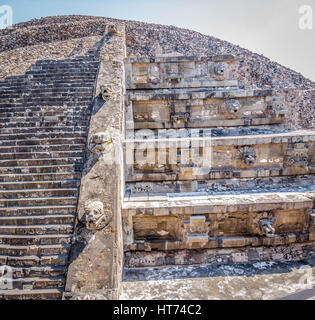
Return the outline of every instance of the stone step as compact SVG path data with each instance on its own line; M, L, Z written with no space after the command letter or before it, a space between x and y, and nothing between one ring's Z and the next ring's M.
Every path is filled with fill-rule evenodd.
M77 137L73 136L72 138L49 138L43 137L37 136L39 137L34 137L23 140L24 139L8 140L0 140L0 150L4 150L14 148L21 148L19 149L26 148L33 150L37 147L43 149L47 147L50 149L59 149L61 145L70 150L74 149L78 150L79 149L85 149L86 137ZM24 152L22 151L15 151L18 152ZM62 149L65 151L67 149Z
M43 197L35 198L36 197L30 198L25 198L0 199L0 208L5 208L21 206L21 207L30 206L28 207L41 206L45 206L58 205L56 206L65 205L76 205L77 203L77 196L71 196L49 197L45 196L47 197L41 196ZM74 191L70 191L70 193L74 193ZM60 194L63 191L59 191Z
M68 254L71 246L70 244L49 245L35 246L12 245L2 245L1 243L0 248L0 255L11 256L27 256L31 255L35 256L56 255L61 255Z
M60 134L64 133L75 134L78 132L82 132L86 133L87 131L87 126L54 126L56 127L48 126L44 126L38 127L32 126L34 127L28 127L6 128L1 128L0 130L0 134L6 135L7 134L12 134L12 135L25 133L26 134L33 134L34 138L37 135L49 133L60 133Z
M1 170L5 167L34 166L48 166L52 165L56 166L58 165L77 164L81 164L83 163L83 159L82 157L60 158L56 158L50 157L52 158L31 159L18 159L4 160L0 160L0 166Z
M60 255L44 256L40 257L36 256L24 256L20 257L16 256L10 256L0 255L0 263L3 264L10 266L25 266L46 265L66 265L67 263L67 255ZM1 240L1 236L0 234L0 238Z
M27 123L29 122L31 123L36 122L40 123L45 122L58 122L77 121L85 121L90 119L89 115L81 114L76 115L72 114L55 115L49 116L51 115L43 115L41 114L37 116L33 116L27 115L23 114L25 115L19 116L3 117L2 118L0 114L0 120L4 122L11 122L18 123L23 122Z
M54 144L54 142L48 141L46 142L52 142L44 145L45 141L43 141L43 144L39 144L25 145L26 144L18 145L13 145L9 146L0 144L0 158L7 159L14 158L14 159L18 158L23 155L27 155L30 156L29 153L33 155L39 155L38 159L43 154L50 154L53 152L55 158L59 153L64 154L64 152L70 152L71 156L83 156L84 154L85 144L64 144L60 143ZM16 153L16 157L9 154Z
M81 69L55 70L54 70L45 69L40 72L36 71L28 71L24 74L26 75L28 80L33 79L48 79L52 78L63 79L72 78L76 79L85 78L94 78L96 74L96 72L89 72L89 70L85 71Z
M17 145L22 144L26 145L35 144L40 144L44 141L54 142L55 145L58 140L61 144L68 143L85 143L87 136L87 131L79 131L65 132L61 131L51 132L40 131L42 132L24 133L9 133L5 134L5 133L0 134L0 145L4 146L7 145Z
M8 91L15 92L20 92L22 93L29 90L36 90L47 89L47 90L51 89L51 90L60 88L64 90L69 89L84 89L82 90L94 88L93 87L94 85L94 81L87 81L84 83L71 83L73 82L65 83L50 83L46 82L42 83L37 83L36 86L33 85L29 83L21 83L23 84L11 82L13 83L6 82L4 85L0 83L0 89L4 92Z
M35 166L22 166L8 167L4 167L0 166L0 175L13 174L37 174L58 173L69 173L80 172L82 167L82 163L76 163L78 164L73 164L47 165L39 166L41 165Z
M68 91L64 90L62 93L62 91L58 92L42 91L38 92L29 90L26 91L28 92L17 93L13 93L12 94L13 90L8 90L1 94L0 95L0 101L5 100L5 99L9 102L17 102L24 99L28 100L29 99L44 99L49 98L47 99L58 98L70 99L77 98L87 98L87 97L91 98L93 94L93 92L92 88L88 91L90 92Z
M78 193L78 187L74 188L65 188L47 189L43 189L11 190L0 190L0 204L7 200L16 199L25 199L25 198L29 199L41 197L45 197L72 196L76 196Z
M16 289L8 290L0 290L0 300L29 300L50 299L61 299L63 290L62 289L58 289L52 288L54 289L46 289L20 290Z
M44 74L58 72L58 73L63 72L67 73L68 72L81 72L96 73L98 69L98 65L97 64L93 64L91 63L87 65L86 64L80 65L74 65L70 63L69 65L64 64L60 65L54 65L50 64L35 66L31 66L31 68L24 74L38 74L38 72L43 72Z
M46 266L33 266L25 267L15 266L11 266L11 269L13 278L43 277L53 277L64 276L66 273L66 266L61 265L55 266L48 265ZM53 246L48 246L51 247L55 247ZM66 246L68 245L64 245L62 246Z
M96 72L97 72L97 68L91 69L86 67L78 68L60 68L58 65L57 68L50 67L43 68L42 66L41 70L31 70L24 73L28 76L31 75L34 77L58 77L77 76L91 76L91 77L95 76Z
M88 103L87 104L91 103L92 97L92 95L86 96L88 95L77 96L79 95L49 96L37 96L37 95L33 97L31 96L26 96L18 98L0 98L0 105L11 104L17 104L25 102L25 104L29 102L31 102L34 106L38 103L47 102L55 102L56 105L58 105L58 102L68 103L69 102L80 102L80 100L82 104Z
M50 117L59 117L62 119L65 117L70 118L68 117L73 117L77 118L78 117L85 118L90 115L87 111L83 109L78 111L74 111L65 109L65 110L59 109L61 110L45 111L44 110L38 111L26 111L4 112L0 112L0 119L4 119L9 118L9 119L16 118L23 118L23 117L27 119L40 119Z
M80 180L81 178L81 172L77 172L61 173L57 172L55 173L46 173L42 174L38 173L27 174L1 174L0 172L0 184L6 182L6 183L11 182L17 182L22 184L30 182L41 182L54 181L52 182L59 181ZM0 171L1 173L1 168Z
M90 108L84 105L71 108L60 106L49 106L47 109L47 106L39 106L33 105L35 106L21 107L15 107L15 108L11 106L0 108L0 115L2 115L6 113L13 114L23 114L22 116L26 114L31 114L33 113L42 115L42 112L48 113L56 113L54 114L63 113L70 113L68 114L76 113L80 113L78 114L90 112Z
M54 224L48 225L48 224L43 225L0 225L0 237L3 235L36 235L57 234L69 234L73 232L73 224Z
M0 182L0 192L8 191L13 190L13 191L26 190L26 192L29 188L31 190L40 189L53 189L64 188L62 189L69 188L75 188L73 189L79 188L80 184L80 180L59 180L61 181L55 180L57 181L26 181L4 182Z
M40 265L42 266L30 266L26 267L14 266L10 266L11 268L13 279L24 278L26 278L31 277L29 278L38 277L55 277L64 276L66 273L66 266L64 265L53 266L49 265L44 266ZM48 246L51 247L55 247L53 246Z
M36 216L40 216L45 215L48 219L50 215L57 216L64 215L68 215L75 216L76 212L76 204L73 205L53 205L49 206L41 205L43 206L14 207L10 207L6 208L0 207L0 217L4 217L4 219L9 218L24 216L26 220L30 216L35 221Z
M63 87L55 88L45 88L39 89L36 87L31 88L25 92L22 87L19 88L3 90L1 91L0 96L3 97L7 96L10 97L18 97L22 95L34 94L47 93L53 94L64 93L76 93L80 94L87 93L93 93L93 87L77 87L71 88L73 87L67 88L61 88Z
M30 101L25 100L24 102L12 102L14 103L2 102L0 104L0 108L6 108L10 107L14 108L21 107L27 107L36 105L39 106L43 106L47 107L54 106L66 106L70 108L77 107L84 105L88 108L91 104L92 99L89 99L85 101L81 101L65 100L66 99L61 100L57 100L51 99L53 100L49 101L47 99L43 99L39 101L34 101L30 100Z
M0 124L0 131L2 134L2 129L9 128L22 128L35 127L39 129L41 129L44 127L55 126L53 127L64 126L86 126L90 123L89 122L88 120L78 120L58 121L48 121L44 120L46 121L30 122L8 122Z
M13 279L12 284L13 288L11 289L20 290L27 290L42 289L59 288L63 288L65 284L65 277L60 276L62 277L40 278L42 277L26 278Z
M24 245L22 246L31 245L46 245L65 244L69 244L71 243L72 233L70 234L65 234L43 235L18 235L0 234L0 244L19 245Z
M68 83L75 84L84 84L87 86L91 85L95 80L96 76L86 75L79 75L59 76L54 76L52 75L47 77L43 76L34 76L30 75L28 79L28 83L27 84L31 85L33 84L38 85L53 84L51 85L58 84L64 84Z
M30 159L34 160L35 159L37 160L50 158L54 159L63 158L68 158L66 157L73 158L83 158L85 153L83 150L60 151L54 151L46 150L48 151L43 151L31 150L35 147L31 148L33 147L29 148L29 152L17 152L13 153L9 152L6 153L1 150L0 151L0 165L5 165L3 161L16 160L18 161L21 160L25 161ZM12 152L14 152L14 148L15 147L10 147L13 149ZM46 148L49 149L49 147Z
M65 60L60 61L52 60L49 61L45 60L36 62L36 65L34 65L30 68L36 68L37 70L48 69L55 69L53 68L62 69L62 68L67 69L87 68L94 67L94 68L98 67L99 63L98 59L90 59L85 56L84 59L79 60L75 59L68 60L70 61L65 62Z
M55 87L57 88L60 87L93 87L93 86L95 82L95 77L86 77L80 76L82 77L75 77L53 78L35 78L29 79L27 84L24 88L32 87L36 87L37 89L40 87L52 88Z
M72 73L72 74L68 73L70 74L60 75L49 74L41 75L28 75L28 84L30 85L34 84L38 84L42 85L48 83L48 84L59 83L65 83L82 84L87 82L88 83L94 82L96 78L96 75L82 74L76 74Z

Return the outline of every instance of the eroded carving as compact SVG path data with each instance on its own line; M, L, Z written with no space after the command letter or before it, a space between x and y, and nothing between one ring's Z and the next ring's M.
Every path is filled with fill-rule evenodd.
M186 122L188 122L190 118L190 114L187 112L183 113L181 113L171 114L171 120L174 122L179 123L183 121Z
M226 106L227 110L230 114L234 114L236 113L240 110L241 106L238 100L234 99L230 99L226 101Z
M214 73L217 75L224 75L226 68L225 64L221 62L217 62L219 63L215 63L213 69Z
M105 99L105 101L109 99L111 95L109 89L105 86L101 85L103 86L100 86L100 96L104 101Z
M254 148L249 146L243 146L245 147L240 147L239 149L241 161L245 164L249 166L251 166L255 163L256 159L256 153Z
M258 212L253 218L248 221L249 225L250 231L252 234L256 234L262 236L272 237L275 233L274 220L274 215L272 211L265 211L261 212Z
M89 200L87 201L86 201L83 207L83 214L81 220L81 222L85 224L86 228L89 230L100 230L102 229L108 224L110 216L110 211L106 210L104 210L104 206L102 202L101 201Z
M101 132L94 134L91 138L89 144L89 150L93 153L100 155L104 153L109 152L113 147L113 140L110 133L108 132Z
M308 164L308 152L309 150L305 143L298 142L294 144L293 144L291 148L288 149L285 164L290 166L297 165L307 166Z
M260 229L263 234L263 235L268 236L272 236L275 232L275 228L273 226L273 220L269 218L264 218L266 219L260 219L259 221L259 225Z
M206 217L204 216L190 216L190 220L186 222L185 226L187 234L208 234L209 230L209 222L206 221Z
M153 191L152 186L143 184L136 184L134 187L134 192L139 193L146 193L151 192Z
M117 34L118 33L117 29L115 25L109 25L107 31L108 34Z
M280 98L274 98L271 102L267 107L267 112L268 110L269 115L278 117L283 116L285 116L287 112L287 106L284 100Z

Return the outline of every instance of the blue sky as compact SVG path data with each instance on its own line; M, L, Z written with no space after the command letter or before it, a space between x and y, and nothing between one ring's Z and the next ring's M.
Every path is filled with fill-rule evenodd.
M298 11L300 6L306 4L311 6L315 16L315 0L192 0L51 0L0 0L0 5L5 4L10 5L13 9L13 23L19 22L41 17L55 15L76 14L102 16L179 26L194 30L226 40L268 57L299 72L315 81L315 30L300 30L298 26L300 15Z

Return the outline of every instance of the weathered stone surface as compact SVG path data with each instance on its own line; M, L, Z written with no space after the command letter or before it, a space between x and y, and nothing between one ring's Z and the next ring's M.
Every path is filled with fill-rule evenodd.
M65 280L67 262L73 230L87 131L87 123L89 119L92 100L94 82L97 74L98 56L98 37L80 41L66 42L33 48L18 49L2 53L0 59L10 58L2 64L1 77L11 75L0 81L0 216L0 235L1 273L7 268L5 275L0 274L1 280L3 276L10 276L11 286L1 287L0 297L4 299L54 299L61 298Z
M80 190L78 218L74 234L67 277L64 299L85 300L90 299L117 299L119 295L122 267L121 210L121 183L122 157L120 140L115 139L122 134L123 122L123 103L124 81L123 59L125 58L125 44L124 27L118 24L116 33L112 32L105 37L103 46L101 50L101 58L92 113L89 130L89 145L87 151L87 160L84 167ZM103 84L110 85L111 96L105 101L99 95Z
M61 298L80 181L80 171L84 168L66 288L63 298L81 300L111 299L119 297L123 250L127 267L200 264L205 262L228 264L261 261L299 260L314 254L314 132L288 129L314 128L314 84L300 75L265 58L228 43L187 30L164 26L83 16L48 17L0 30L0 88L0 134L0 202L1 264L13 266L14 289L0 293L1 298ZM122 147L126 132L125 147L134 144L143 157L123 168ZM202 158L212 149L211 168L205 167ZM202 140L211 144L196 147L190 140ZM86 130L89 126L86 158L82 152L86 142ZM91 121L87 105L94 99ZM159 136L158 129L172 129ZM124 103L125 70L127 90ZM151 143L150 149L143 146L144 142ZM158 146L170 140L170 146ZM165 158L166 162L162 164L155 160ZM124 234L124 249L122 241L121 226ZM142 133L150 128L152 135ZM130 140L135 132L137 141ZM94 77L99 70L97 84Z
M138 58L130 59L125 62L127 76L126 85L129 89L126 93L126 140L124 145L126 190L123 208L124 247L127 264L135 258L137 267L152 265L177 264L177 260L165 258L162 263L158 251L172 255L178 250L191 250L191 255L198 257L194 249L201 250L219 248L229 248L231 255L224 256L225 262L246 261L245 255L236 253L233 248L289 245L312 241L313 225L311 217L313 204L307 194L292 192L304 176L311 184L306 183L303 191L312 191L314 159L314 131L286 130L281 126L287 111L286 102L271 91L210 88L213 84L195 80L209 75L222 77L222 82L230 79L224 77L227 66L220 62L206 67L196 66L202 59L191 57L184 58L177 54L157 55L154 59ZM211 132L210 126L242 126L250 128L245 136L236 130ZM284 260L283 254L274 253L268 258L272 260ZM270 189L277 190L276 194L267 193ZM290 193L281 192L291 187ZM221 192L227 195L213 197ZM270 126L266 131L265 124ZM229 195L230 190L235 192Z
M236 80L230 80L233 76L232 71L235 66L235 59L232 55L208 57L191 57L183 56L176 54L161 54L156 56L155 59L127 59L125 63L126 69L126 89L171 88L214 87L220 87L224 86L231 87L238 85Z
M223 248L217 249L205 249L197 251L193 250L161 251L156 251L146 252L142 251L128 252L125 255L125 265L129 268L146 267L175 265L191 265L207 263L222 264L232 264L238 262L249 262L253 263L258 262L275 261L297 261L312 257L314 254L315 247L314 243L296 244L290 246L282 245L276 247L264 246L249 248L251 247L227 249ZM237 244L237 241L245 241L237 238L230 239L225 239L224 243L229 244ZM167 262L169 256L173 256L173 261L170 263Z

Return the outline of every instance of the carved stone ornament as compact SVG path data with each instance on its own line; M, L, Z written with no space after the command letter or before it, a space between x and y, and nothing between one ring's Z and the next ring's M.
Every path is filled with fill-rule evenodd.
M113 140L111 136L110 132L101 132L94 134L91 138L89 144L89 150L93 153L100 155L104 153L109 152L112 150L113 146Z
M238 112L240 110L241 106L239 101L235 99L230 99L226 101L226 106L227 110L230 114L234 114Z
M213 69L213 70L215 74L220 76L224 75L226 68L225 64L221 62L217 62L219 63L215 63Z
M278 117L281 116L285 116L288 110L287 106L284 100L280 98L277 97L272 100L267 107L267 108L269 115Z
M270 211L265 211L263 212L258 212L253 219L250 224L250 232L257 235L271 237L275 234L274 219L274 214Z
M249 146L245 146L240 148L239 147L240 157L243 163L249 166L253 165L256 160L256 153L254 148Z
M190 113L186 112L184 113L177 113L171 114L171 119L172 121L177 123L181 122L182 119L184 122L188 122L190 118Z
M292 148L288 149L287 154L287 159L286 164L291 166L296 165L307 166L308 164L308 156L309 150L307 146L303 143L296 143L294 144L293 144Z
M109 220L110 214L109 210L104 210L104 206L102 202L98 201L89 200L85 202L83 209L83 215L81 219L81 222L83 222L88 230L100 230L104 228L107 224Z
M275 232L275 228L272 225L272 219L260 219L259 221L259 225L260 229L263 234L264 235L268 237L272 236Z
M100 95L103 100L108 100L110 98L110 94L109 89L105 86L101 85L103 86L100 86Z
M109 25L107 29L107 33L110 34L117 34L117 29L115 25Z

